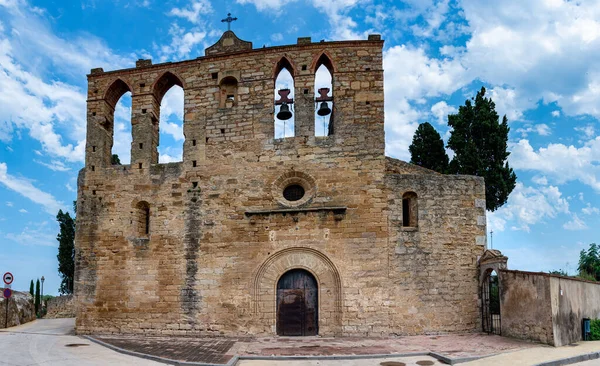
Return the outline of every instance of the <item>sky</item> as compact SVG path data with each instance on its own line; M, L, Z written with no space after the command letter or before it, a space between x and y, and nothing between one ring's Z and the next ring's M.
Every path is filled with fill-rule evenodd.
M76 196L77 172L83 167L86 123L86 76L92 68L101 67L106 71L135 66L136 59L151 58L154 63L203 57L205 48L217 41L227 26L220 21L230 12L239 19L231 27L241 39L252 41L255 47L295 44L298 37L312 36L313 41L363 39L377 32L384 40L386 154L409 161L408 147L418 124L428 121L448 140L447 117L483 86L495 102L498 113L509 120L509 162L518 176L517 185L504 206L488 215L488 231L493 231L493 246L509 257L509 268L533 271L565 270L575 274L579 251L600 239L600 1L527 0L484 1L480 0L238 0L220 1L198 0L0 0L0 272L11 271L16 278L12 288L28 290L30 280L45 276L45 294L58 293L56 211L71 210ZM182 150L183 91L176 86L166 94L161 111L160 162L181 161ZM129 119L131 98L127 95L120 99L116 112L114 152L128 164L131 133Z

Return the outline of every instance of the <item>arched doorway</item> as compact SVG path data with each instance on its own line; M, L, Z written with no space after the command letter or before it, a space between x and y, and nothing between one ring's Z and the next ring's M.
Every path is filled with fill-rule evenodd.
M492 270L487 273L483 281L481 290L482 306L482 328L484 332L500 335L501 331L500 295L499 279L496 271Z
M315 277L308 271L301 269L294 269L285 273L279 280L277 284L277 334L284 336L309 336L318 334L318 286Z

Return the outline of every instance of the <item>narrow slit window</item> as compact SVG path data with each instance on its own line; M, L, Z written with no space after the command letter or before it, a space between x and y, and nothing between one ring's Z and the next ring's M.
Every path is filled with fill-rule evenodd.
M138 218L135 221L137 222L137 232L139 237L149 236L150 232L150 217L151 213L150 212L150 207L147 201L141 201L136 205Z
M402 225L405 227L418 227L418 206L417 197L416 193L412 192L408 192L403 195L402 202Z

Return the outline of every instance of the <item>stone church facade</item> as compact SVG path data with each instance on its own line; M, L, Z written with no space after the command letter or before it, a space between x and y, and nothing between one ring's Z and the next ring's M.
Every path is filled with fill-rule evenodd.
M78 184L75 285L78 333L132 333L190 335L265 335L382 336L477 330L480 326L477 261L485 246L485 196L483 179L469 176L443 175L385 156L384 119L383 41L375 34L364 40L336 42L312 42L310 38L299 38L296 45L256 48L227 31L216 44L206 49L206 55L193 60L153 65L151 60L139 60L134 68L107 72L94 68L88 78L86 166L80 172ZM165 93L176 84L184 89L183 162L158 164L160 104ZM132 128L131 163L126 165L111 165L115 104L125 92L132 92ZM294 77L294 137L274 138L275 79L284 67ZM331 127L327 136L315 136L315 71L324 64L333 77Z

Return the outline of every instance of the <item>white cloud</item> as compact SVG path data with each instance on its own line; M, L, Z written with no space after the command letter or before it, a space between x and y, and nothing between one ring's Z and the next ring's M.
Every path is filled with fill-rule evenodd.
M65 206L63 203L56 200L52 195L37 188L27 179L16 177L8 174L7 163L0 163L0 182L9 189L18 193L36 203L42 205L49 214L54 215Z
M544 176L536 176L532 178L532 182L533 182L539 185L548 185L548 181L546 177Z
M600 193L600 136L588 141L582 147L568 146L561 144L552 143L545 147L541 147L537 151L533 149L528 140L524 139L516 143L509 143L509 149L512 153L509 157L509 162L513 168L538 172L552 178L560 184L573 180L577 180L588 185Z
M280 33L275 33L271 35L271 40L275 42L281 42L283 39L283 35Z
M591 138L595 136L595 129L593 125L591 124L587 124L589 125L579 127L575 127L574 130L581 133L587 138Z
M512 230L521 230L529 232L530 226L544 222L548 219L552 219L562 212L564 214L569 213L569 203L562 195L558 187L552 186L544 186L536 188L526 186L518 181L506 204L494 212L488 213L488 225L493 229L497 231L503 231L509 223Z
M74 193L78 191L69 183L68 183L64 186L66 187L68 191L73 192L74 192Z
M11 207L15 206L14 205L13 202L11 202L7 201L6 204L6 206Z
M296 0L283 1L285 0L236 0L237 3L243 5L247 4L251 4L255 6L259 11L270 10L278 10L285 4L287 4Z
M584 230L588 228L584 221L580 219L577 215L578 214L573 214L572 219L564 224L563 223L563 228L567 230L575 231Z
M35 162L48 168L54 171L64 172L72 169L68 167L63 163L61 161L53 160L50 163L46 163L38 160L34 160Z
M431 112L436 118L438 124L443 125L447 125L447 118L449 114L455 114L457 111L457 109L453 107L448 105L445 101L441 101L431 106Z
M200 16L203 15L210 14L213 10L211 5L208 0L193 0L187 7L183 8L173 8L168 14L172 16L180 17L186 19L190 22L195 24L200 22Z
M585 215L589 215L600 214L600 209L596 207L592 207L590 203L587 203L587 206L581 209L583 210L581 210Z
M555 110L551 112L552 116L555 117L560 117L561 113L559 110Z
M549 126L545 124L541 123L542 124L534 124L536 125L528 124L524 125L524 127L520 128L517 129L516 132L521 134L522 137L527 137L529 133L536 133L541 136L547 136L551 135L551 130Z
M433 112L420 105L428 98L448 95L470 82L470 78L467 72L458 61L447 59L440 60L427 57L423 48L412 48L404 45L392 47L384 52L385 101L386 135L386 152L391 155L405 160L409 160L408 149L413 135L420 122L431 113L446 113L439 111L447 107L438 103Z
M600 116L600 39L600 9L594 1L573 2L567 1L533 1L509 0L487 3L484 7L479 0L463 0L461 4L471 35L461 60L475 76L493 85L506 85L517 93L517 103L532 109L539 100L558 103L566 115L587 114ZM518 115L523 109L518 106L514 112Z
M13 241L21 245L30 246L44 246L57 247L58 243L56 239L56 234L51 226L46 220L38 224L36 223L30 223L19 233L9 233L4 235L5 239Z
M173 58L180 59L187 58L195 47L207 38L207 33L198 29L187 30L178 26L177 24L172 24L168 34L172 37L170 45L154 46L159 56L159 61L164 62Z
M19 212L22 213L28 213L28 211L24 209L19 209Z

